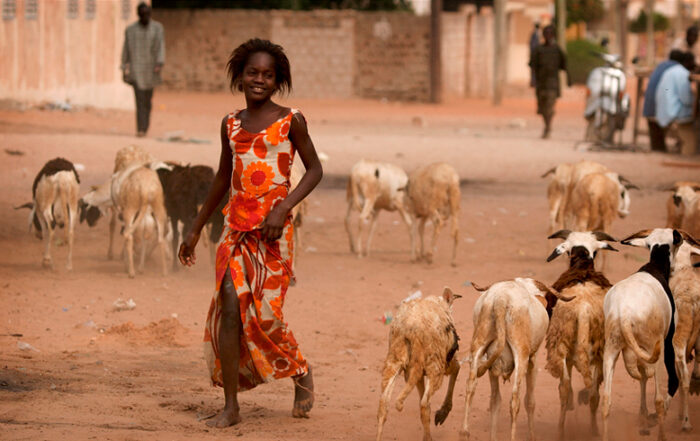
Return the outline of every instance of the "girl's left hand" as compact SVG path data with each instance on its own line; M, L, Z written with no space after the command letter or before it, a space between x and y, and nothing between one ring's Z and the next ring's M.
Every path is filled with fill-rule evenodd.
M289 212L289 210L283 207L283 204L279 204L270 211L262 226L261 232L264 239L268 241L277 241L282 235L285 222Z

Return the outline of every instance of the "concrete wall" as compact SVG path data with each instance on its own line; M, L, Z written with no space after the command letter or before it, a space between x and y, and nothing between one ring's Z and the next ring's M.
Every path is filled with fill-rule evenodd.
M87 0L78 0L78 15L72 19L68 15L68 0L37 0L37 13L35 17L26 17L26 0L15 0L16 7L13 17L4 17L0 24L0 99L36 103L45 101L66 100L73 104L115 108L134 108L133 91L121 81L120 58L125 27L135 19L135 1L130 1L128 18L122 16L123 0L100 0L95 2L95 15L91 19L86 13Z

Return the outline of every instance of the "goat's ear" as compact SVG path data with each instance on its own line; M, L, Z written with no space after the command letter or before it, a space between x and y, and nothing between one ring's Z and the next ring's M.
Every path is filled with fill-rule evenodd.
M544 296L540 295L536 295L535 298L542 304L545 309L548 309L548 304L547 300Z
M630 189L634 189L639 190L639 187L638 187L630 182L630 181L621 175L617 175L619 176L619 180L623 185L623 186L629 190Z
M680 245L682 242L683 241L683 237L679 231L674 229L673 232L673 244L676 245Z
M455 295L451 289L452 288L446 287L445 286L442 296L448 305L451 305L455 299Z
M566 244L567 243L563 243L556 247L552 252L547 258L545 261L550 262L555 259L560 255L567 251Z
M24 204L13 208L16 210L25 208L32 209L34 208L34 206L33 202L28 202Z
M690 234L683 230L675 230L679 232L684 241L688 242L690 245L700 247L700 243L692 236Z
M542 173L541 178L544 178L551 174L555 173L556 171L556 167L552 167L552 168L548 170L543 174Z
M621 244L640 247L647 247L646 239L652 230L646 229L647 230L642 230L620 241Z
M548 239L552 239L559 238L565 240L566 240L571 232L570 230L566 229L562 229L548 236Z
M693 191L700 191L700 185L693 185L692 187Z

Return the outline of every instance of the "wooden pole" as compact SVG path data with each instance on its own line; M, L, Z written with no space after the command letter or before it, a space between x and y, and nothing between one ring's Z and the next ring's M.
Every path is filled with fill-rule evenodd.
M557 32L556 36L557 40L557 43L564 52L566 52L566 25L567 21L566 0L557 0L557 19L556 28Z
M615 34L617 42L617 51L620 56L623 66L626 66L627 60L627 0L615 0L615 14L616 12Z
M431 8L430 27L431 31L430 42L430 101L433 103L438 103L442 101L441 54L441 24L442 0L431 0Z
M655 63L654 24L654 0L645 0L645 4L647 19L646 27L647 49L647 66L653 67Z
M500 105L503 97L504 75L505 66L507 62L506 51L506 9L505 11L506 0L494 0L494 60L493 83L493 105Z

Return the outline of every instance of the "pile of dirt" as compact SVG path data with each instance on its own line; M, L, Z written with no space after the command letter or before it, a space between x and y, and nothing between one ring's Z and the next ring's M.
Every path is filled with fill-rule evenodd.
M186 336L190 331L182 326L176 318L167 318L156 322L152 322L148 325L140 328L130 322L108 328L104 334L115 336L123 339L134 345L148 346L184 347L187 345L186 340Z

